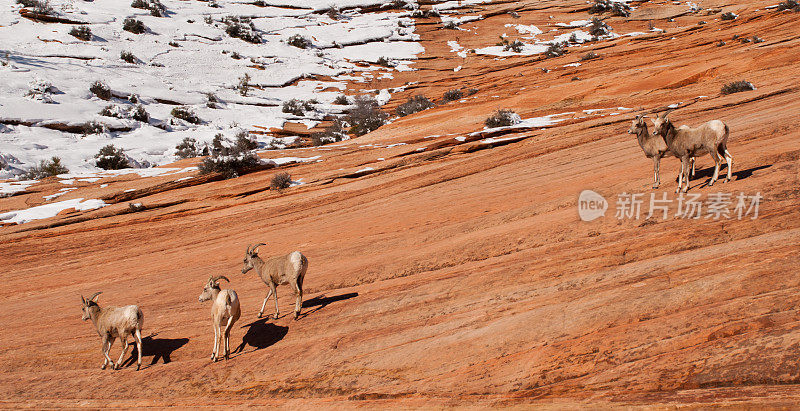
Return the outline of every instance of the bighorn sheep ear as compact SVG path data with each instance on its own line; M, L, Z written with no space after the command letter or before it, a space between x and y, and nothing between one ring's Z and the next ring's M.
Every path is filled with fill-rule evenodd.
M96 292L90 297L89 297L88 301L96 302L97 298L103 292Z

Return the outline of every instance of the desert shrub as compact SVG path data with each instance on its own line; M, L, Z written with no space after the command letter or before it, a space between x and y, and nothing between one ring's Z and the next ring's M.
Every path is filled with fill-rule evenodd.
M508 109L503 109L497 111L487 118L484 123L487 127L491 128L509 126L519 123L521 120L520 116L513 111Z
M443 23L442 28L446 29L457 30L458 30L458 26L455 21L450 20Z
M174 41L170 41L168 44L172 47L176 47L174 48L180 47L180 44L178 42Z
M292 114L296 116L301 116L305 115L305 112L313 110L313 107L309 101L305 101L297 99L292 99L283 103L282 112Z
M562 56L566 53L565 47L565 43L559 42L551 44L548 48L544 53L546 57L551 58Z
M594 37L600 37L609 35L611 32L611 27L601 20L597 18L593 18L589 27L589 34Z
M729 21L734 20L739 16L731 12L727 12L720 15L721 20L725 21Z
M756 90L755 86L751 83L747 81L741 80L743 81L738 81L729 83L724 85L721 90L722 95L726 95L745 91Z
M282 173L275 174L271 180L270 188L274 190L282 190L290 187L292 182L290 174L286 172L280 172Z
M800 4L798 1L794 0L787 0L780 3L779 4L777 8L778 11L791 10L796 12L800 12Z
M127 51L122 51L120 54L120 59L131 64L136 64L138 60L131 52Z
M132 18L126 18L123 22L123 30L130 32L134 34L141 34L145 32L146 28L143 22L139 20Z
M96 121L91 121L84 124L82 128L83 135L96 134L100 134L105 132L106 128L104 124L100 122Z
M590 7L589 12L591 14L600 14L608 12L615 16L628 17L630 14L630 6L624 3L611 0L595 0L595 3Z
M41 160L39 164L34 166L25 173L23 174L23 178L32 180L35 179L41 179L46 177L55 176L59 174L64 174L69 172L68 168L61 164L61 159L55 156L48 160Z
M197 143L195 139L190 137L185 137L176 147L176 156L182 159L198 157L199 153Z
M199 167L199 173L204 174L215 172L220 173L226 178L232 178L237 177L243 173L246 169L254 167L260 163L259 159L252 150L246 150L236 144L230 146L222 134L217 134L212 142L212 149L210 155L203 160Z
M322 132L313 133L311 136L311 141L314 146L318 146L330 143L342 141L348 138L344 123L340 119L335 119L331 125Z
M206 100L206 106L209 108L215 109L217 108L217 104L221 102L219 99L215 94L211 92L207 92L206 94L205 92Z
M140 9L149 10L152 16L159 17L163 17L166 12L166 7L158 0L135 0L131 3L131 7Z
M503 46L503 51L512 51L518 53L522 52L525 44L518 40L510 41L507 37L500 36L501 41L496 44L499 46Z
M591 51L581 57L581 61L587 61L599 58L599 57L595 52Z
M147 123L150 119L150 116L143 106L139 104L132 109L130 114L131 118L138 121Z
M258 142L251 138L248 132L244 130L238 132L235 136L235 140L234 142L235 148L241 152L255 150L258 146Z
M50 6L49 1L33 0L17 0L17 4L21 4L25 7L32 8L33 13L40 15L54 15L55 13L54 9Z
M372 96L359 96L354 100L355 107L349 110L347 116L347 120L351 127L350 132L358 136L366 134L377 129L386 123L388 116L386 113L379 109L377 101Z
M227 16L222 19L222 23L226 25L225 32L231 37L238 38L251 43L258 44L262 43L262 37L257 31L253 23L250 18L242 16Z
M128 161L124 154L123 150L115 147L112 143L101 148L98 153L94 156L96 160L96 166L105 170L115 170L127 168L130 168Z
M761 38L756 35L754 35L751 40L752 40L753 43L761 43L765 42L765 40Z
M115 105L106 105L98 114L102 116L118 118L125 118L125 113L121 106Z
M421 95L417 95L409 98L407 102L400 105L396 108L396 112L398 116L402 117L425 110L426 110L435 106L435 104L425 97Z
M46 80L38 78L34 78L29 84L29 90L26 92L25 97L32 98L30 99L41 101L45 103L55 103L51 96L56 90L52 83Z
M110 87L101 81L97 80L91 84L89 89L94 95L103 100L109 100L111 97L111 91Z
M394 66L393 62L389 59L383 56L382 56L377 59L376 64L385 67L392 67Z
M250 85L251 76L247 73L246 73L241 77L239 78L239 82L236 87L240 95L246 97L249 91Z
M295 34L287 39L287 44L298 48L305 49L311 46L312 44L310 40L299 34Z
M194 111L190 108L186 106L180 106L172 109L171 111L171 115L176 118L186 121L193 124L197 124L201 123L201 119L196 115Z
M336 7L335 6L331 6L326 12L327 16L333 20L338 20L341 16L340 10Z
M92 34L91 29L87 26L84 25L80 26L73 26L69 32L69 34L81 40L88 41L92 40Z
M520 18L520 14L518 12L514 11L508 11L509 15L513 18L516 19Z
M464 97L464 94L461 89L454 89L446 91L443 95L442 100L445 103L452 101L460 100L460 99Z
M334 99L333 104L340 105L349 105L349 102L347 96L343 94L341 94Z

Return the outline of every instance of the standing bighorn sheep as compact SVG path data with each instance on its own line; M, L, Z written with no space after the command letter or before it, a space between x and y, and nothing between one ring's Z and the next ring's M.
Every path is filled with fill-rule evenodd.
M691 128L685 125L676 128L666 116L673 110L670 110L652 120L654 125L653 135L662 136L671 153L681 159L681 171L676 192L683 191L688 191L689 185L688 167L690 158L707 153L710 154L715 163L714 173L707 186L712 186L718 179L720 165L723 157L727 164L727 175L726 182L731 180L732 172L732 157L727 148L727 142L729 134L729 128L724 122L717 120L712 120L703 124L696 128Z
M133 335L137 345L138 353L137 370L141 368L142 354L142 345L141 332L143 325L143 314L137 305L130 305L122 307L108 307L102 308L95 302L101 292L97 292L87 299L82 296L82 320L91 320L102 340L102 353L105 358L101 369L105 369L108 364L112 363L112 369L119 369L122 364L122 360L128 348L128 336ZM109 353L111 346L118 336L121 340L123 349L116 364L110 358Z
M629 134L633 134L637 136L637 140L640 146L647 158L652 158L654 162L654 180L653 189L657 189L660 185L660 160L671 153L662 137L657 135L651 135L648 130L647 123L643 120L648 116L641 115L637 115L628 131ZM691 177L694 177L695 171L695 158L691 156Z
M275 319L279 318L278 301L276 286L286 284L290 284L295 292L296 298L294 320L298 318L301 310L303 290L302 285L308 266L308 260L301 252L295 251L286 255L273 257L263 261L257 254L257 248L265 244L261 243L252 247L248 246L243 262L243 267L241 271L244 274L253 268L270 289L262 305L258 318L262 317L265 306L270 297L274 294L275 302Z
M214 362L219 359L219 348L221 335L224 340L225 359L229 359L230 349L229 341L230 335L230 331L233 325L239 318L241 313L239 300L235 291L230 289L221 290L218 281L222 279L230 282L228 278L224 276L211 276L206 284L202 293L199 297L199 301L202 302L209 300L213 300L211 311L215 337L211 359ZM225 326L224 332L220 333L220 326Z

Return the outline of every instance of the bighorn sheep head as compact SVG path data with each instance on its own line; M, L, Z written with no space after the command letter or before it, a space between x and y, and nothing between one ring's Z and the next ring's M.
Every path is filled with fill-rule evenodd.
M254 258L258 257L257 250L258 246L267 245L264 243L260 243L252 247L248 246L245 256L243 260L243 267L241 271L243 275L250 270L254 268L253 261Z
M674 109L670 109L653 119L652 120L654 127L652 134L654 136L660 135L664 136L668 130L672 125L671 121L667 117Z
M637 115L632 121L631 126L628 131L628 134L638 135L642 128L646 127L644 119L649 117L645 115Z
M229 282L231 281L226 277L221 275L219 276L211 276L208 280L203 290L203 291L199 297L199 301L202 302L206 301L214 297L214 291L219 292L220 288L218 282L221 278Z
M97 297L103 292L97 292L87 299L81 295L82 305L82 320L89 320L91 317L91 312L90 307L99 305L96 303Z

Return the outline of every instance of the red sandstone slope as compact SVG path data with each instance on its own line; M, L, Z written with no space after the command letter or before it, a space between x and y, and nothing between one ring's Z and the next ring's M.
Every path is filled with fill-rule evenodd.
M0 294L0 392L4 406L53 406L247 404L299 406L491 406L527 403L557 407L581 404L788 405L799 399L800 318L797 313L800 228L798 177L798 14L765 9L769 2L730 5L718 1L701 5L715 13L689 14L671 3L642 2L631 20L613 17L606 21L619 33L648 30L648 19L668 33L602 41L555 59L456 56L445 43L457 36L466 48L489 46L512 24L549 25L588 17L583 2L498 2L474 8L488 18L468 24L471 33L440 29L439 20L417 21L427 52L418 69L384 82L419 82L414 88L394 96L389 109L414 93L435 97L455 87L477 87L476 99L444 105L402 119L342 146L286 151L291 156L321 155L323 161L287 167L287 171L308 183L279 193L267 189L273 170L180 188L161 186L169 177L117 181L102 190L97 182L70 194L90 198L137 189L136 196L100 210L0 228L4 287ZM627 131L633 112L659 110L675 102L682 105L673 115L676 122L694 124L719 117L732 128L729 147L734 157L734 182L705 188L710 158L698 159L700 178L693 181L692 192L763 193L759 219L615 219L614 201L619 193L651 193L651 165ZM102 290L101 304L139 304L145 312L145 369L100 372L99 340L89 325L81 322L77 295ZM246 244L264 241L264 256L301 249L309 259L305 316L292 322L288 288L279 287L281 319L255 320L267 288L252 273L238 274ZM241 349L227 362L210 364L211 330L207 306L195 301L210 274L227 274L242 300L243 314L231 337ZM497 136L520 138L497 143L453 139L482 128L483 119L497 108L511 108L526 118L588 109L633 107L617 116L576 114L553 126ZM607 217L588 223L578 220L575 199L584 188L599 192L612 202ZM49 188L1 200L2 211L34 204ZM661 193L674 191L677 159L663 161ZM755 83L757 90L721 96L722 84L742 79ZM565 68L591 49L602 58ZM720 22L717 8L740 14L734 22ZM733 35L762 37L763 43L732 41ZM126 213L133 200L148 207L144 212Z

